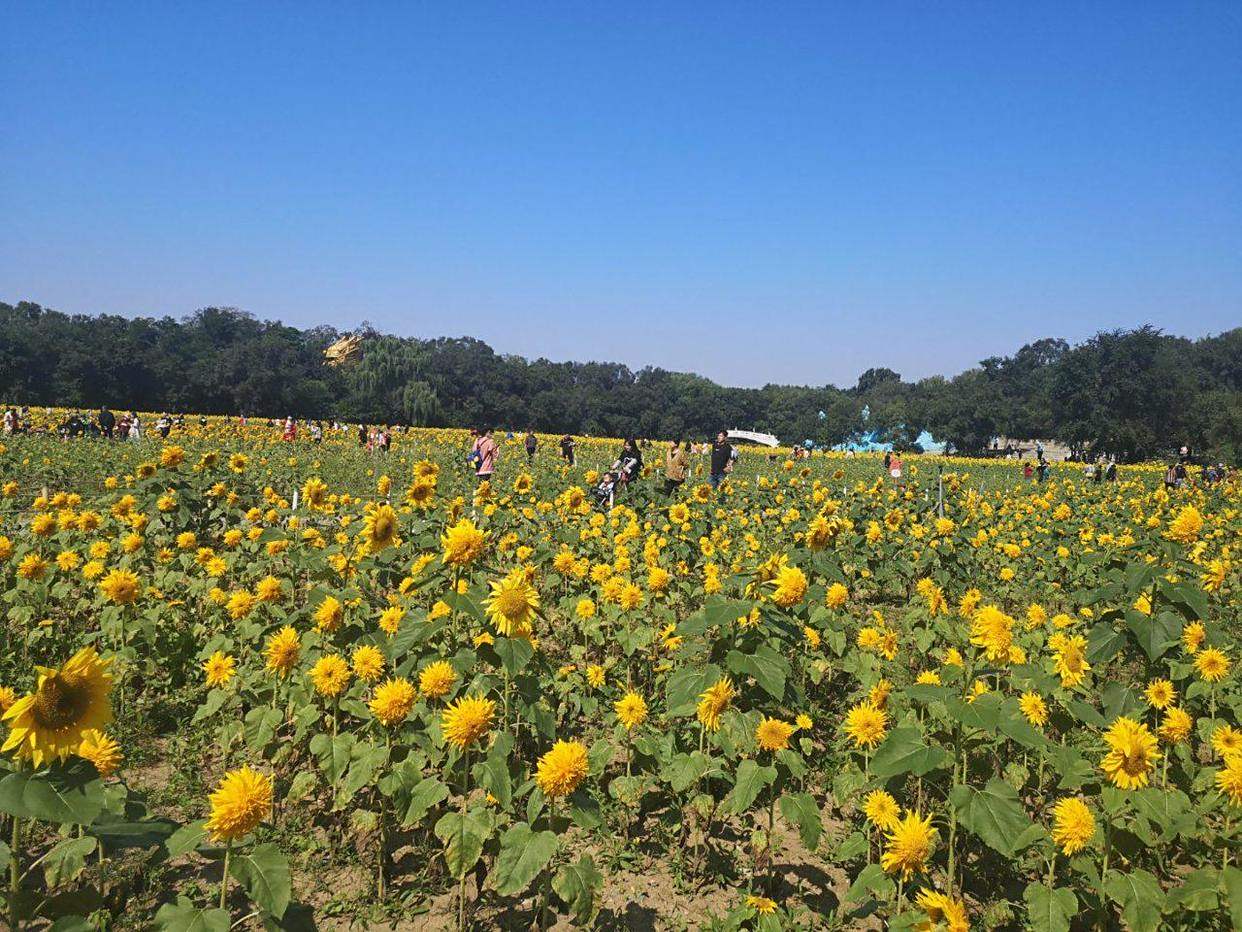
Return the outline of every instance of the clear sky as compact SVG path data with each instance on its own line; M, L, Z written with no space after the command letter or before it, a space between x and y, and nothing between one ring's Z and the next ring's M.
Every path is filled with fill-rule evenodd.
M1078 340L1098 330L1150 323L1191 337L1242 325L1242 3L1149 2L811 3L93 3L6 3L0 81L0 300L29 299L69 312L182 316L203 305L231 305L297 325L373 326L408 336L477 335L501 352L693 370L731 385L851 383L869 365L888 365L909 378L961 369L1045 335Z

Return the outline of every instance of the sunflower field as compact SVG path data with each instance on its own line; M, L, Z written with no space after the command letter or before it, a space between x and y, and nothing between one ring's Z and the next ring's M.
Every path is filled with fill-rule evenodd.
M465 431L409 430L383 455L361 450L352 432L286 443L276 427L214 419L136 442L30 436L0 437L0 862L8 927L51 930L408 929L1212 929L1242 928L1242 734L1236 669L1242 539L1242 487L1236 480L1165 490L1160 466L1121 467L1116 482L1090 482L1075 464L1053 464L1047 483L1025 482L1014 463L911 455L898 485L875 457L745 451L718 491L707 483L705 458L671 497L661 493L664 445L651 444L645 473L606 508L591 493L621 444L581 439L576 466L565 463L551 437L529 461L519 439L506 440L491 483L475 482Z

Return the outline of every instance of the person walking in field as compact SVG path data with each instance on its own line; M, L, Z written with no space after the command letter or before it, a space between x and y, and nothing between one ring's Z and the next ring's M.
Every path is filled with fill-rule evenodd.
M477 455L476 477L480 484L485 481L490 481L499 455L499 446L492 437L490 428L484 428L479 433L472 450L472 455Z
M904 490L905 486L903 476L903 466L899 453L894 451L889 462L889 474L895 486L899 489Z
M101 434L106 438L110 439L113 437L116 423L115 416L105 404L100 410L97 418Z
M713 489L718 488L723 481L727 473L731 472L736 455L735 449L728 441L726 432L722 429L717 435L715 442L711 445L710 464L710 483Z
M683 444L679 439L673 441L666 452L665 465L665 478L663 492L665 496L670 496L684 484L690 464L688 449L689 443Z
M570 435L566 434L561 439L560 444L561 454L563 458L570 467L574 466L576 461L575 448L576 450L576 440Z
M524 444L529 464L533 465L538 444L538 441L533 431L528 431L524 440Z

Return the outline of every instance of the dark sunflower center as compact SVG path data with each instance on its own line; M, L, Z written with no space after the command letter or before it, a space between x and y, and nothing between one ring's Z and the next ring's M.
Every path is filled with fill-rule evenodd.
M89 704L89 696L87 690L79 683L60 674L53 674L47 678L37 692L33 707L33 715L40 726L49 729L61 729L69 727L77 723L85 713Z

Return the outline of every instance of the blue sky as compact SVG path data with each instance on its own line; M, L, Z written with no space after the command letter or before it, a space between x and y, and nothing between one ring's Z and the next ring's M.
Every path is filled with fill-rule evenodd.
M1097 330L1151 323L1193 337L1242 323L1242 3L1076 3L156 3L10 4L5 11L6 53L0 61L0 300L30 299L69 312L182 316L203 305L231 305L297 325L370 323L401 335L477 335L501 351L554 359L609 359L699 372L731 385L852 383L865 367L887 364L909 378L956 371L1045 335L1079 340Z

